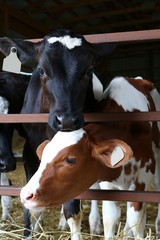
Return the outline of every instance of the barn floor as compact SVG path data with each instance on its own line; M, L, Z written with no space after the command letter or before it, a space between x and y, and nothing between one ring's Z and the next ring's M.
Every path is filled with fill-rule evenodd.
M6 240L23 239L23 208L20 202L20 198L15 197L13 200L13 210L11 214L11 222L0 222L0 240ZM57 226L58 226L60 211L60 207L51 209L47 209L44 214L44 218L43 227L41 227L41 231L39 233L35 233L34 239L41 240L52 240L69 239L70 235L67 228L65 231L60 231ZM148 214L147 214L146 237L145 239L156 239L155 235L154 224L157 212L157 204L148 204L147 207ZM104 235L91 237L89 233L88 217L90 208L90 201L83 201L83 209L84 211L83 216L82 229L83 235L83 239L87 240L88 239L96 239L102 240ZM23 167L21 161L18 161L17 165L17 169L13 172L9 174L11 180L13 185L18 186L23 186L25 183L25 179ZM117 237L114 239L121 239L122 230L124 225L125 219L125 203L121 203L122 209L122 216L121 223L119 227ZM22 147L22 139L18 139L14 146L18 146ZM99 204L101 209L101 201ZM18 153L19 149L15 151ZM0 213L1 215L1 208Z

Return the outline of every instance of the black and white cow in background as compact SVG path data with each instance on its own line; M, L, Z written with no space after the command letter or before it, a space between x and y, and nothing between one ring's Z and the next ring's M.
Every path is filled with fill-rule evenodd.
M15 113L20 113L23 103L25 93L30 77L30 75L24 73L18 74L11 73L5 72L0 72L0 114ZM0 184L3 185L9 185L8 172L13 171L15 170L16 166L16 162L12 149L12 141L13 133L14 129L20 130L20 125L14 124L1 123L0 126ZM10 219L10 213L12 209L12 204L11 197L9 196L1 196L2 214L2 220L5 220Z
M94 100L93 92L90 92L92 83L91 81L95 65L99 62L102 57L110 54L115 47L115 44L104 43L102 44L92 44L86 41L82 35L76 34L69 30L59 30L46 36L45 36L42 41L35 43L27 41L9 38L5 37L0 39L0 49L6 56L10 53L12 46L16 49L19 60L23 63L30 61L36 61L37 65L31 77L25 96L23 107L21 113L49 113L48 124L39 124L35 123L31 124L24 124L24 128L27 136L26 142L24 147L23 158L26 175L28 181L36 171L39 165L39 161L36 155L36 149L40 143L44 141L47 137L50 140L58 130L65 131L69 131L78 129L82 127L84 123L83 114L84 111L91 111L94 106ZM70 219L68 223L80 214L80 200L72 200L68 203L64 204L64 209L66 220ZM30 212L26 210L24 215L25 227L24 235L27 237L31 234ZM73 239L79 239L80 236L75 233L72 234ZM82 221L80 217L78 221Z

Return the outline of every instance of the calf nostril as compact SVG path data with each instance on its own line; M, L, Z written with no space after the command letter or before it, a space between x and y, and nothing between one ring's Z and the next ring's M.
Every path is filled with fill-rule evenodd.
M55 120L57 124L57 125L61 125L62 123L62 117L56 116L55 115Z
M29 191L25 188L25 187L21 189L20 195L21 201L23 204L27 201L32 200L34 198L34 194Z
M80 115L74 115L74 116L69 114L65 114L63 115L56 115L54 119L54 123L57 129L61 131L69 131L79 129L83 124L83 117L82 120Z
M25 200L29 200L33 198L33 193L31 194L25 198L27 199Z

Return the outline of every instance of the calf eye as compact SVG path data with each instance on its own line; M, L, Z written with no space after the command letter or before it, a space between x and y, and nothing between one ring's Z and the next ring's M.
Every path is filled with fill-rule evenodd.
M76 158L74 157L70 157L66 159L66 162L69 164L75 164L76 162Z
M40 77L43 77L44 75L44 71L40 66L39 69L39 73Z

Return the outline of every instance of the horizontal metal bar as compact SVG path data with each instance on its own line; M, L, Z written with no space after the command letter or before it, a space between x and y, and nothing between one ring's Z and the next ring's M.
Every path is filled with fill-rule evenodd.
M149 30L133 31L125 32L109 33L97 34L85 35L83 36L87 39L86 40L92 43L93 43L113 42L120 43L125 42L123 43L132 42L151 41L160 40L160 29L153 29L155 30ZM28 41L37 42L43 40L41 39L28 39Z
M137 31L123 32L111 33L97 34L87 35L83 36L85 37L87 41L95 43L110 42L120 43L124 42L124 43L128 42L132 42L151 41L160 40L160 29L157 29L153 30L145 30Z
M85 122L108 122L115 121L113 122L120 121L160 121L160 112L126 112L124 113L116 112L112 113L98 113L84 114Z
M89 190L85 192L77 197L76 198L76 199L95 200L106 200L117 201L121 201L128 202L126 201L135 202L146 202L159 203L160 201L160 192L151 192L147 191L143 192L132 191L110 190Z
M21 187L11 186L2 186L1 184L0 189L0 196L19 196L20 195Z
M30 123L34 122L39 123L41 122L44 123L48 121L48 114L0 114L0 123Z
M156 191L151 192L147 191L143 192L130 191L110 190L87 190L87 191L81 194L74 199L91 200L104 200L121 201L142 202L146 202L159 203L160 201L160 192L154 192ZM9 186L0 186L0 195L9 196L18 196L20 195L21 187Z
M124 113L90 113L84 114L85 122L95 122L120 121L160 121L160 112L128 112ZM48 114L0 114L0 123L30 123L34 122L39 123L41 122L44 123L48 121Z

